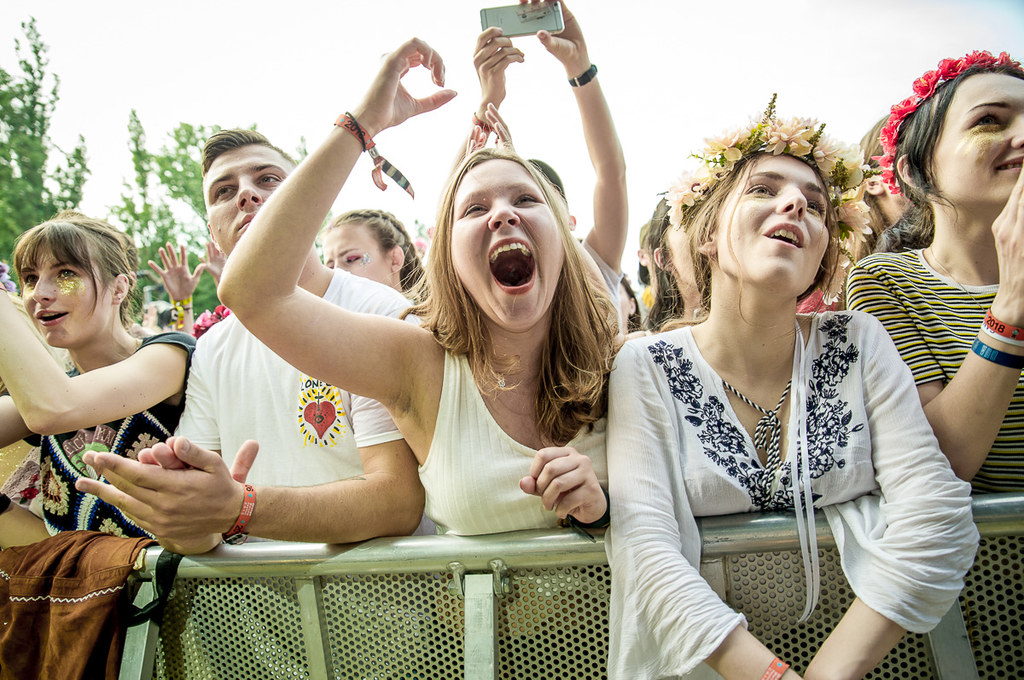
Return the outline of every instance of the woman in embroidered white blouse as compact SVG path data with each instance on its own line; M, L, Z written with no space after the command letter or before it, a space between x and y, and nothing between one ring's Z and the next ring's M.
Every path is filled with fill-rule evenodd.
M800 678L747 630L744 617L727 606L698 573L701 544L694 517L766 510L796 509L808 588L807 617L817 598L817 551L813 528L813 508L825 508L856 600L805 671L807 678L857 678L871 670L907 631L930 631L957 597L977 544L967 485L954 477L925 419L911 376L882 327L873 318L857 313L796 314L797 303L820 286L825 291L839 268L839 233L857 217L840 195L861 181L859 154L824 137L816 123L803 119L776 121L773 103L763 120L711 145L704 151L705 171L668 192L675 228L686 229L707 317L703 322L625 344L611 375L608 457L613 522L607 545L613 573L609 678L719 677L732 678Z

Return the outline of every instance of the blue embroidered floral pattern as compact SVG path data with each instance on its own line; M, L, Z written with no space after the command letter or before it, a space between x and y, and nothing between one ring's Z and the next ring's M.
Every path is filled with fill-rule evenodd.
M683 349L662 340L647 347L654 362L664 370L672 396L687 407L685 420L698 430L697 435L704 447L704 454L745 488L754 506L761 510L777 510L793 508L790 467L783 464L781 478L772 494L768 472L748 450L743 432L724 417L725 405L716 395L705 396L704 386L693 371L693 362L684 356ZM823 321L816 330L827 338L821 354L812 362L806 400L806 423L809 446L809 471L812 479L820 477L833 468L842 469L847 462L838 454L848 445L850 433L859 431L865 426L861 423L851 426L853 415L848 403L840 399L838 387L849 374L851 367L859 358L859 351L848 340L847 328L850 321L850 315L835 314Z

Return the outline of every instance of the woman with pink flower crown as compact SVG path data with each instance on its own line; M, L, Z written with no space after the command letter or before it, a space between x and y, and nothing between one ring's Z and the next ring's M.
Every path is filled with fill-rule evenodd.
M912 372L929 421L955 472L978 492L1024 491L1024 202L1024 69L1005 53L974 52L959 59L947 59L914 82L912 96L894 106L881 135L883 176L894 192L906 194L924 216L918 227L925 248L908 252L878 254L864 259L850 272L849 305L879 317Z
M748 631L744 616L732 610L699 572L701 541L695 517L762 511L787 511L796 513L807 595L802 621L815 610L819 587L814 509L824 509L856 599L804 672L803 678L859 678L869 672L907 631L924 632L935 626L959 594L979 540L971 515L969 486L953 474L925 418L910 374L881 324L869 315L853 312L797 313L798 303L817 289L831 291L840 269L841 241L859 214L848 207L863 176L859 149L833 143L815 120L775 118L773 101L762 119L712 143L699 154L700 170L668 192L672 227L685 233L706 316L697 323L626 343L616 358L610 381L607 459L613 521L606 541L612 573L609 678L799 678L800 674Z

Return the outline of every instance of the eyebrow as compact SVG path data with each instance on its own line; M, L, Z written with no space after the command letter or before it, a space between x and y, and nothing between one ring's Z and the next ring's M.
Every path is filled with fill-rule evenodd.
M526 192L536 194L543 197L543 191L534 184L526 182L517 182L503 186L511 193ZM479 195L485 195L491 193L489 189L485 188L481 188L466 195L457 205L463 205L478 200Z
M236 170L227 172L212 182L211 182L207 191L208 192L218 185L229 181L242 174L250 173L257 174L269 169L279 170L282 174L286 174L283 168L275 164L258 164L249 166Z
M788 179L779 173L768 171L754 173L750 176L750 180L756 177L763 177L779 181L784 181ZM826 193L814 182L808 182L803 185L804 191L812 193L824 198Z
M967 111L968 113L972 112L977 109L988 107L1007 108L1008 104L1004 101L990 101L992 102L987 102L976 105Z

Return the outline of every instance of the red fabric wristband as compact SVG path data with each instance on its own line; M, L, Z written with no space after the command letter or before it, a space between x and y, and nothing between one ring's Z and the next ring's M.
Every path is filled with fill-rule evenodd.
M239 535L243 536L247 535L247 527L253 513L256 503L256 496L254 487L249 484L244 484L244 490L243 501L239 515L231 529L223 535L224 540L228 540Z
M414 192L407 178L395 167L380 154L372 138L351 114L346 112L340 115L335 124L351 133L361 144L363 150L369 154L374 164L372 172L372 178L376 186L383 191L387 189L383 179L383 174L387 174L397 184L414 198Z
M478 115L474 111L473 116L473 121L474 125L478 125L487 134L489 135L494 131L490 124L485 121L480 119Z

